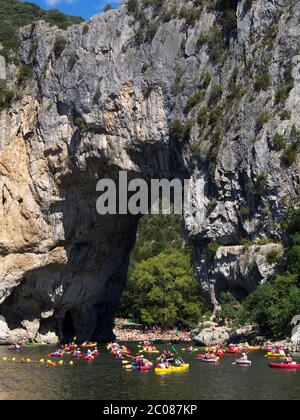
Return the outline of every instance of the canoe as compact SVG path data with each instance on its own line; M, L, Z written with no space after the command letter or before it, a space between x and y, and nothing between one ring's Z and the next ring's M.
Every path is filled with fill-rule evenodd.
M257 351L262 350L262 346L249 346L247 349L247 350L252 351Z
M94 361L95 360L94 356L86 356L83 358L87 361Z
M300 364L293 364L281 363L283 364L275 363L269 363L269 367L275 369L300 369Z

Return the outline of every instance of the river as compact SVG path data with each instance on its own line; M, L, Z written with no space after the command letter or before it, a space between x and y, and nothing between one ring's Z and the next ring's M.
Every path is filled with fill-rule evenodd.
M9 352L6 347L0 347L0 400L9 399L66 399L103 400L107 399L116 400L170 400L174 399L195 400L300 400L300 371L280 371L269 369L267 360L262 352L252 352L249 356L254 366L247 368L232 365L236 356L226 356L218 366L204 365L195 359L195 354L185 354L185 359L191 364L189 373L180 373L163 376L155 374L153 370L149 372L127 371L122 368L122 364L114 359L105 349L101 347L101 356L93 362L75 361L75 367L66 366L48 367L39 363L40 359L46 357L49 352L53 351L53 347L43 347L27 348L20 353ZM20 364L20 357L31 358L33 363L27 364ZM2 361L3 357L17 357L17 362ZM132 344L128 345L132 348L137 348ZM164 346L158 346L161 350Z

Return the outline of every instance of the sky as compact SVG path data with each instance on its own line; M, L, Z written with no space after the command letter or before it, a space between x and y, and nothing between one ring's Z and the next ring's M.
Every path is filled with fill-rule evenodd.
M114 7L118 7L121 1L119 0L27 0L30 2L37 4L45 9L56 8L60 10L65 13L77 16L81 16L86 19L87 19L96 14L102 12L104 7L108 4Z

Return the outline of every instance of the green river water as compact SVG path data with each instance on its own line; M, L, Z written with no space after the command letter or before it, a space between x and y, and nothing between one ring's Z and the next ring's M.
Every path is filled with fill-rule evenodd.
M48 367L37 362L52 351L54 347L43 347L27 348L19 353L9 352L6 347L0 347L0 400L9 399L48 399L119 400L173 400L286 400L300 400L300 371L281 371L273 370L268 367L268 361L262 352L251 352L249 358L254 362L252 367L240 367L232 365L237 356L226 356L218 366L204 365L195 359L195 354L184 354L185 360L191 364L189 373L180 373L163 376L156 375L154 370L148 372L128 371L122 368L122 364L114 359L105 349L101 347L101 356L93 362L75 361L75 367L66 366ZM15 358L30 357L34 363L24 365L17 362L4 362L3 357ZM129 344L130 349L138 349L135 345ZM162 350L165 346L157 346Z

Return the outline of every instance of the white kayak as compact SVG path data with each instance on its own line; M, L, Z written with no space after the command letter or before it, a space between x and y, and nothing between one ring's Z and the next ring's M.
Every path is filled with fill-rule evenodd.
M250 366L252 365L252 361L248 360L241 360L239 359L235 361L235 365L244 366Z
M220 359L219 358L211 359L202 358L201 360L203 363L207 363L214 364L218 363Z

